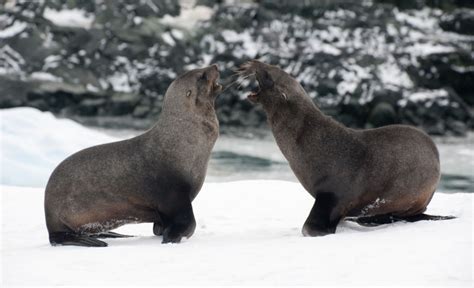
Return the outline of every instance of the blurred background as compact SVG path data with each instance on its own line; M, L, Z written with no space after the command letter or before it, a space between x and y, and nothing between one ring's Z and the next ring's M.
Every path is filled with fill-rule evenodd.
M474 191L474 159L472 131L474 127L474 0L364 0L305 0L301 1L281 0L238 1L228 0L152 0L126 1L100 0L92 1L70 0L38 1L0 0L0 109L25 106L52 113L57 117L71 119L115 138L128 138L150 128L159 116L165 91L176 76L190 69L218 63L221 73L221 83L232 82L235 67L248 60L256 58L281 67L296 78L323 111L349 127L369 128L399 123L417 126L436 138L441 153L443 169L442 191ZM216 109L221 126L221 136L213 153L208 180L221 181L258 178L295 179L269 132L262 109L249 103L245 98L249 90L245 83L240 87L233 85L217 98ZM2 132L4 139L19 128L12 128L15 123L3 116ZM2 183L25 184L12 181L9 175L2 177ZM28 133L42 129L42 125L32 126ZM62 131L49 131L58 134Z

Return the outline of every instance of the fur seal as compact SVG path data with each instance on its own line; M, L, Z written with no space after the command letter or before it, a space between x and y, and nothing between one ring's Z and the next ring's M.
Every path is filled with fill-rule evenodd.
M157 235L163 235L163 243L180 242L182 237L190 237L193 233L196 225L191 203L200 190L203 184L211 151L219 134L219 126L214 107L215 98L222 88L217 82L220 75L216 64L206 68L192 70L182 75L172 82L166 92L162 112L155 126L143 134L127 140L91 147L78 152L64 160L53 172L47 184L45 195L45 214L50 243L54 245L107 246L105 242L95 239L100 238L126 236L107 231L128 223L154 222L153 232Z
M429 136L415 128L403 125L394 125L376 129L360 130L349 129L321 112L297 81L278 67L269 65L253 60L242 65L238 71L240 79L255 76L259 86L258 91L251 93L247 98L252 102L261 104L267 115L268 122L278 145L296 176L303 186L316 200L301 232L306 236L316 236L334 233L339 222L346 217L355 217L355 221L365 225L374 225L402 220L410 221L452 219L453 217L434 216L423 214L435 191L440 178L440 163L437 148Z

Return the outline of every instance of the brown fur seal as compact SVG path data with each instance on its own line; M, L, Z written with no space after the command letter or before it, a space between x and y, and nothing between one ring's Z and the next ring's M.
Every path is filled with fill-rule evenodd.
M97 238L125 236L108 231L127 223L154 222L154 234L163 235L163 243L180 241L183 236L190 237L193 233L196 225L191 203L200 190L203 184L211 151L218 136L218 122L214 108L215 97L223 89L217 82L219 74L216 64L207 68L189 71L172 82L166 93L162 112L156 125L144 134L131 139L85 149L67 158L53 172L46 187L45 198L45 215L51 245L108 246Z
M315 105L298 82L280 68L255 61L251 61L241 66L239 75L244 78L255 75L260 90L249 94L249 101L261 103L267 115L269 124L278 145L296 176L304 187L316 200L302 231L305 236L316 236L334 233L340 220L346 217L358 217L356 221L368 225L402 220L413 221L428 219L449 219L453 217L432 216L423 214L434 193L440 178L439 154L435 145L428 135L412 127L401 125L388 126L383 128L364 130L355 130L347 128L322 113Z

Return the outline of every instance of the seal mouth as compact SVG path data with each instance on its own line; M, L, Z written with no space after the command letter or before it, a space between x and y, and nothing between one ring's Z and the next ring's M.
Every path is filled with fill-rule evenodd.
M213 83L212 87L211 88L213 93L216 94L221 92L223 88L223 86L219 83L218 82L217 78Z
M250 78L256 81L257 86L255 90L251 91L247 96L248 100L253 103L257 103L259 100L259 95L262 90L258 75L257 74L258 66L260 65L264 65L264 64L256 60L251 60L241 65L236 72L237 72L238 77L239 77L237 81L241 83L247 79Z

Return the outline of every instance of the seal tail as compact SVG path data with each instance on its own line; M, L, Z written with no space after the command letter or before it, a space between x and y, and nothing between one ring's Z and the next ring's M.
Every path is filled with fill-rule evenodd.
M387 224L403 221L406 222L414 222L427 220L430 221L447 220L451 220L457 218L454 216L445 216L422 214L406 216L382 215L372 216L368 217L350 218L346 219L349 221L355 222L362 226L372 227Z

